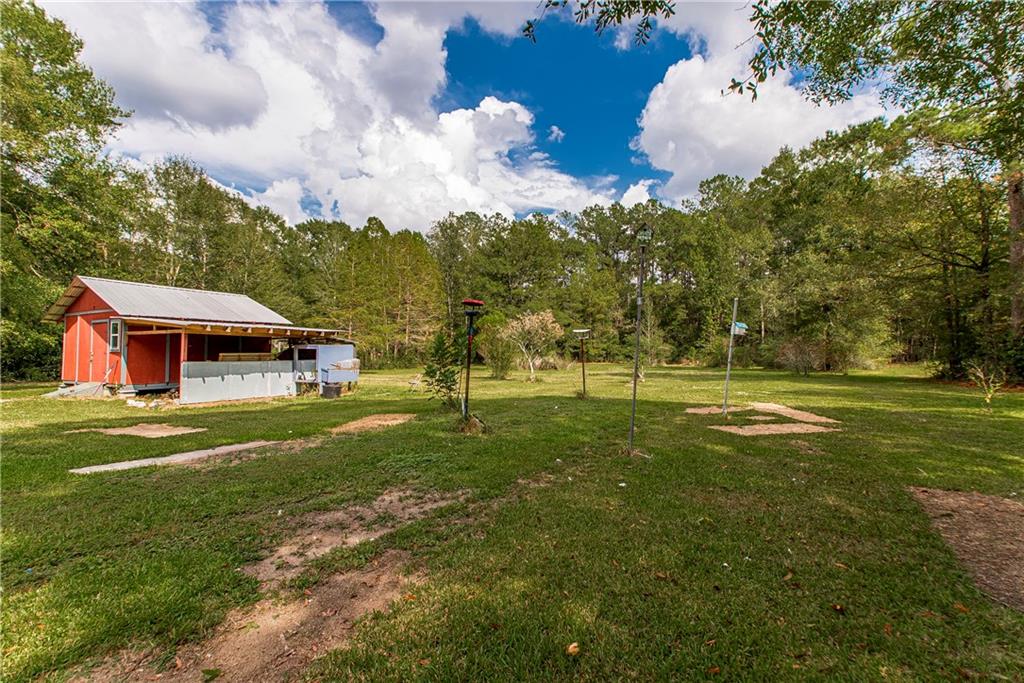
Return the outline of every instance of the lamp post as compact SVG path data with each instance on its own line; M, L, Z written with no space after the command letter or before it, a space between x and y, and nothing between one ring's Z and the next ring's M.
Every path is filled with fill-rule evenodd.
M472 354L472 343L476 332L475 325L475 319L483 313L480 309L485 303L480 300L466 298L462 302L465 307L464 313L467 320L467 341L466 364L466 382L462 408L462 415L464 420L468 420L469 416L470 377Z
M645 276L645 259L646 249L653 236L653 229L644 221L636 231L636 241L640 249L636 326L636 337L634 358L631 413L628 444L628 452L633 453L635 425L637 388L641 339L641 325L643 301L643 288Z
M580 352L582 371L582 398L586 398L586 361L585 340L589 338L590 332L590 328L573 329L573 331L580 340Z

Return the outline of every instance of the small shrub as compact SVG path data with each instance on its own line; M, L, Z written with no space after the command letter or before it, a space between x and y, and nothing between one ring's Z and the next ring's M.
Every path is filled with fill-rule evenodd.
M437 398L447 407L454 410L459 409L459 399L458 395L463 357L462 346L458 339L450 337L441 330L435 335L431 348L428 361L423 373L424 382L430 391L433 398Z
M515 363L517 352L516 344L511 340L500 330L489 331L478 338L478 351L484 359L492 378L499 379L507 379Z
M992 363L968 363L967 368L968 377L982 393L985 406L988 412L992 411L992 400L1005 384L1007 379L1006 372L1000 367Z
M548 355L539 359L536 364L537 369L542 370L564 370L572 366L573 361L559 355Z
M535 370L538 362L542 356L563 334L563 330L550 310L546 310L539 313L524 313L511 320L503 329L502 334L518 346L529 369L531 382L536 380Z
M780 344L776 353L776 362L779 366L800 374L807 375L821 366L822 354L819 345L807 339L800 337L790 337Z
M760 349L755 345L750 343L745 337L742 342L738 339L734 340L732 366L742 368L752 367L760 363ZM700 355L701 364L708 367L726 367L728 359L728 345L729 341L727 335L714 340Z

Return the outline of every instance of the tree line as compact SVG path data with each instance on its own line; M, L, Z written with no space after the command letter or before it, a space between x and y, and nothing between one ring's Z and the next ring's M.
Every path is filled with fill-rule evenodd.
M488 311L480 323L482 343L522 314L549 312L565 332L551 351L564 357L575 354L574 327L590 327L589 358L621 361L631 355L638 265L633 229L645 222L655 229L646 274L647 297L640 327L645 362L722 362L733 296L751 332L738 349L738 362L834 372L885 360L930 361L945 376L960 378L975 364L994 365L1019 378L1024 374L1024 341L1011 316L1018 273L1011 266L1011 236L1001 162L981 148L949 143L949 122L940 109L920 108L893 121L875 120L828 135L799 150L783 149L752 181L720 175L703 181L695 198L673 207L654 201L634 206L593 206L575 214L521 216L449 214L423 235L370 218L361 226L314 218L290 227L280 216L217 184L189 159L171 158L146 168L108 157L102 147L128 113L115 107L113 91L77 60L82 42L33 4L4 0L2 28L2 229L0 350L4 378L57 376L61 329L38 319L76 273L248 294L299 324L339 328L356 339L367 367L420 364L439 329L454 335L463 325L461 301L466 295L486 300Z

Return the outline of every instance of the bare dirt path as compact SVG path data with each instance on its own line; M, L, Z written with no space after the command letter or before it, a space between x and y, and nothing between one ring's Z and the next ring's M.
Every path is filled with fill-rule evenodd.
M101 681L283 681L297 679L315 658L344 645L360 617L386 608L394 601L407 595L424 576L403 572L409 556L401 551L387 550L359 569L334 574L296 598L269 595L253 605L231 611L208 639L180 647L172 665L162 672L155 669L153 652L123 651L76 680ZM281 588L290 579L299 575L307 562L334 549L372 540L466 497L467 491L450 494L416 492L409 489L389 489L369 504L303 515L294 534L264 559L242 569L260 580L263 589Z
M911 492L931 519L933 525L952 548L959 559L969 570L979 588L997 600L1024 612L1024 503L1000 497L973 492L948 491L924 488L910 488Z

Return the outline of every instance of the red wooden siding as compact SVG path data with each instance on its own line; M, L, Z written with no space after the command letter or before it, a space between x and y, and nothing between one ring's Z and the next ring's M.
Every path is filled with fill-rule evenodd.
M127 379L124 383L134 385L163 384L168 381L177 383L180 376L180 333L127 336ZM171 352L170 363L170 379L166 376L167 362L167 349L168 339L170 339ZM138 329L149 329L129 326L128 332Z
M61 380L68 382L102 382L115 383L119 381L120 355L109 352L107 337L108 320L111 314L108 305L91 291L86 290L68 309L65 325Z

